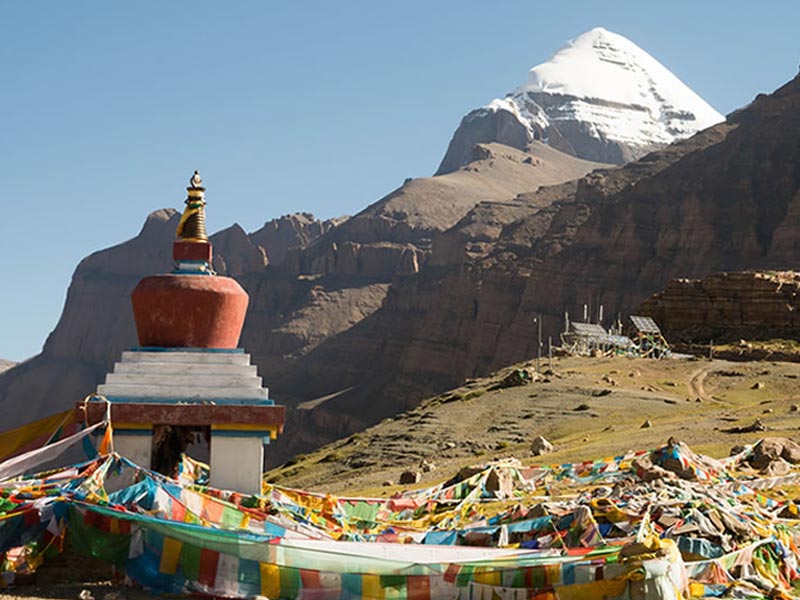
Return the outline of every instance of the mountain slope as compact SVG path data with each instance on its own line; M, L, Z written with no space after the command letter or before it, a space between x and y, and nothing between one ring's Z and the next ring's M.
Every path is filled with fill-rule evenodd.
M448 173L460 167L469 156L473 144L493 141L520 148L534 140L541 140L562 151L592 161L620 164L639 157L656 148L684 138L723 120L723 117L649 54L624 37L601 28L596 28L575 38L546 62L532 68L525 83L503 99L497 99L465 116L455 133L437 173Z
M424 482L442 481L466 465L514 455L528 464L556 464L624 454L631 449L646 449L673 436L703 452L725 457L734 444L750 443L763 436L763 432L735 434L723 430L749 426L758 418L772 431L769 435L794 437L800 424L800 412L792 411L800 368L797 363L773 363L765 375L763 363L712 361L569 357L554 358L551 375L526 385L510 386L502 382L515 368L530 369L536 361L518 364L422 401L417 407L293 460L267 473L268 480L277 484L332 493L348 490L362 496L395 494L400 474L406 470L418 471ZM537 457L530 454L531 441L541 435L553 444L555 452ZM428 472L420 468L423 462L436 468ZM396 484L390 487L382 485L386 480ZM640 427L648 419L652 427Z
M365 245L373 245L372 252L386 256L386 274L391 278L390 266L394 264L404 273L417 271L405 268L400 256L408 243L420 250L427 250L433 238L441 232L451 227L479 202L512 202L517 195L545 186L578 178L601 165L567 155L538 142L532 142L523 151L499 144L478 144L470 149L470 160L466 166L446 175L406 180L403 185L305 247L289 250L285 269L303 273L323 273L340 272L344 268L352 272L352 265ZM418 256L418 262L424 261L424 256ZM354 261L350 256L356 254Z
M381 309L348 331L329 339L295 363L280 384L287 391L301 385L308 395L330 399L296 416L302 424L302 437L285 440L287 455L356 430L413 405L421 398L442 391L466 379L536 355L532 318L543 314L544 336L558 339L565 309L579 315L584 302L595 308L604 303L607 315L627 314L674 277L701 277L713 271L752 269L788 269L800 262L800 89L799 77L771 95L761 96L726 122L618 169L592 172L576 184L519 197L516 211L507 221L497 206L481 204L442 237L450 238L448 245L435 242L430 267L394 283ZM437 261L437 246L443 250Z

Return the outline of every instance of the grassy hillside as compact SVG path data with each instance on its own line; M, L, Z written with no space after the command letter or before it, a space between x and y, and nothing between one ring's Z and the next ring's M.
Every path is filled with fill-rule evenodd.
M481 463L497 457L515 456L527 464L553 464L593 459L620 454L630 449L654 448L673 436L689 444L695 450L715 456L726 456L732 446L768 435L795 436L800 428L800 396L800 364L772 362L734 362L696 359L653 361L640 358L554 358L552 367L541 380L515 387L503 387L501 382L513 369L532 367L532 363L520 364L427 400L413 410L384 421L371 428L293 460L267 473L268 481L311 490L381 495L397 491L400 473L407 469L419 470L423 459L437 468L422 474L421 486L442 481L467 464ZM553 453L534 458L530 451L530 441L540 434L556 446ZM752 425L757 418L768 428L768 432L734 433L725 430ZM641 427L649 419L650 427Z

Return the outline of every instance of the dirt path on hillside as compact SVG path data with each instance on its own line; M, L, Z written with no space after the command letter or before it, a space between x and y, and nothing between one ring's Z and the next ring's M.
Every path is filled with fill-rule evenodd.
M710 371L710 367L702 367L691 374L687 382L687 388L691 397L699 398L703 401L709 401L722 404L723 402L707 393L704 383L706 378Z

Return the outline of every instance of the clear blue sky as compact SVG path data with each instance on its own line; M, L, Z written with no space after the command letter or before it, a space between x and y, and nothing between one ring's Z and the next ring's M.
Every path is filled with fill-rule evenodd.
M208 187L209 228L217 230L236 222L251 232L271 218L294 211L310 211L321 217L352 214L398 186L405 177L430 175L435 169L464 113L506 93L524 81L528 69L549 57L570 38L599 25L626 36L656 57L723 114L794 77L800 58L800 1L788 0L757 4L740 1L645 2L471 1L336 2L20 1L0 1L0 242L4 281L0 287L0 358L20 360L37 353L57 321L72 272L82 256L135 236L150 210L182 204L187 177L198 167Z

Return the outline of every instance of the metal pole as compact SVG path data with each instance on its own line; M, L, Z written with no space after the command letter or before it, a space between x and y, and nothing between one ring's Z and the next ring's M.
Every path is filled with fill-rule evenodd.
M542 318L541 313L538 317L538 336L537 367L537 371L541 373L541 361L542 339Z
M548 368L551 372L552 370L552 336L548 336Z

